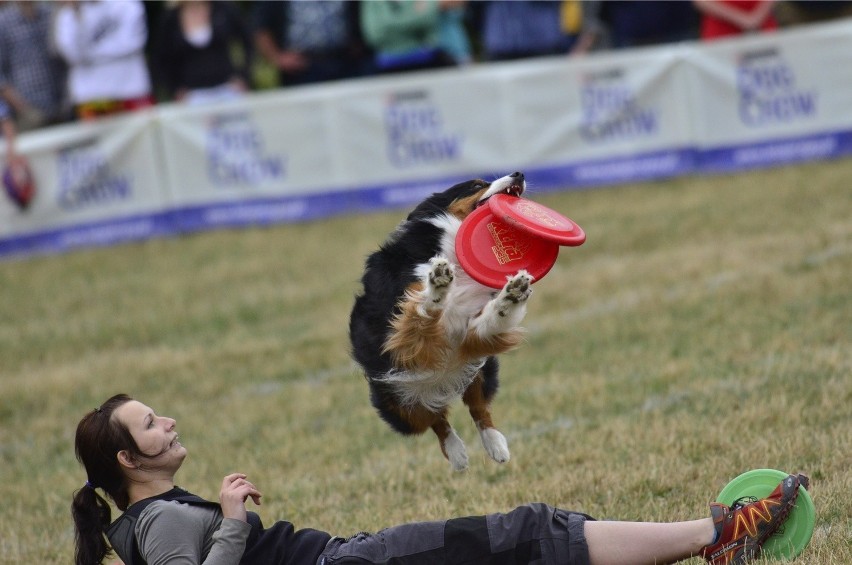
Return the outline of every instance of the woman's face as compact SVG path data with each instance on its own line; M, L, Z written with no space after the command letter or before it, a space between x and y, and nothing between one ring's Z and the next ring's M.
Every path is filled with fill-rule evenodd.
M157 416L151 408L137 401L133 400L125 403L115 410L113 416L126 427L134 439L140 451L147 456L142 462L145 467L172 467L176 470L180 465L187 454L186 450L178 440L178 435L176 431L176 421L172 418Z

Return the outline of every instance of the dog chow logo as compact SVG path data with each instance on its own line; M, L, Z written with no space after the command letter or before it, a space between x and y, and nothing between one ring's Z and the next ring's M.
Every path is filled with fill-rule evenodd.
M86 144L64 149L58 154L58 203L61 208L67 210L77 210L129 199L133 194L131 176L111 170L106 155L93 144Z
M659 119L658 112L652 108L641 105L636 94L625 79L623 70L618 69L612 70L585 76L581 82L580 98L581 114L580 134L586 141L595 143L640 139L655 136L659 129Z
M246 185L255 186L266 182L284 179L286 171L284 159L279 156L266 154L263 137L246 113L231 114L214 116L209 120L206 135L206 151L208 176L213 185L221 188Z
M817 111L817 93L799 88L796 83L795 73L774 48L742 54L738 63L736 80L739 97L739 116L744 125L754 127L787 123L815 116Z
M392 165L398 168L405 168L421 165L427 165L458 160L461 155L463 138L461 134L446 131L444 122L439 108L429 100L428 95L424 90L392 94L387 97L384 113L384 119L388 150L388 157Z

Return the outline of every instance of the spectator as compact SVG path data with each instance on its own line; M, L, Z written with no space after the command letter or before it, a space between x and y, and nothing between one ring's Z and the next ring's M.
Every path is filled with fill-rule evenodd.
M539 56L557 55L569 53L578 37L582 26L582 9L577 2L563 2L528 0L507 2L499 1L488 1L483 7L482 28L483 58L490 61L511 60Z
M821 22L852 16L852 1L848 0L782 0L777 2L774 11L780 27Z
M661 44L698 39L698 14L692 3L688 1L647 0L643 1L627 0L609 0L600 3L600 19L608 25L611 34L612 46L617 49Z
M571 49L571 55L583 54L594 51L606 50L612 47L608 26L601 19L602 3L606 0L564 0L562 10L563 30L578 35ZM573 21L579 18L579 22ZM579 14L576 13L579 7Z
M52 53L49 43L53 4L39 2L20 1L11 3L0 12L0 94L12 109L18 131L26 131L58 122L63 118L64 76L64 66L61 60Z
M253 58L253 42L249 27L234 4L228 1L179 0L170 3L167 11L162 14L153 57L157 76L163 83L170 98L191 103L235 98L250 89ZM242 59L238 64L232 55L232 47L237 42L242 50Z
M376 70L381 73L428 69L455 65L456 61L441 45L441 24L442 12L446 9L455 9L459 3L436 0L371 0L364 3L361 12L361 27L365 40L375 52L375 62Z
M6 163L12 162L16 154L16 149L17 129L12 114L11 108L0 98L0 139L4 140L6 147L6 153L5 157Z
M83 1L71 0L64 3L57 12L54 27L56 47L69 66L68 90L78 118L85 120L151 106L153 102L151 83L144 50L147 39L147 26L144 6L140 0L103 0Z
M453 59L455 63L461 65L473 63L473 54L470 39L465 24L467 5L466 0L444 0L444 8L440 11L439 22L439 46Z
M759 31L772 31L778 28L777 22L772 12L774 0L694 0L694 4L701 15L701 26L700 37L704 40L711 40Z
M360 2L327 0L297 1L260 1L255 5L254 18L256 50L277 70L280 86L290 86L355 77L369 72L366 63L369 59L360 33L359 20Z

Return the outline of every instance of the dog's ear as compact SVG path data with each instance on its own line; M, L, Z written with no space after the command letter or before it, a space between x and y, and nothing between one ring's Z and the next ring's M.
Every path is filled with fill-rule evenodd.
M434 193L429 197L418 205L409 215L407 220L413 220L431 217L439 213L449 211L454 204L462 200L475 196L474 203L478 197L488 189L491 183L478 179L473 179L455 185L442 192ZM471 212L474 206L471 206L466 210L465 215Z

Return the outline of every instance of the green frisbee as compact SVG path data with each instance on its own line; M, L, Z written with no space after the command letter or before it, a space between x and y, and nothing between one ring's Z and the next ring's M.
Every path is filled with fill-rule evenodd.
M805 488L800 486L795 506L779 530L767 539L762 548L762 553L773 558L787 560L792 559L801 553L810 541L815 525L815 509L811 496ZM756 469L741 474L728 483L716 498L718 502L730 506L739 498L748 496L763 498L769 495L788 474L780 470L768 469Z

